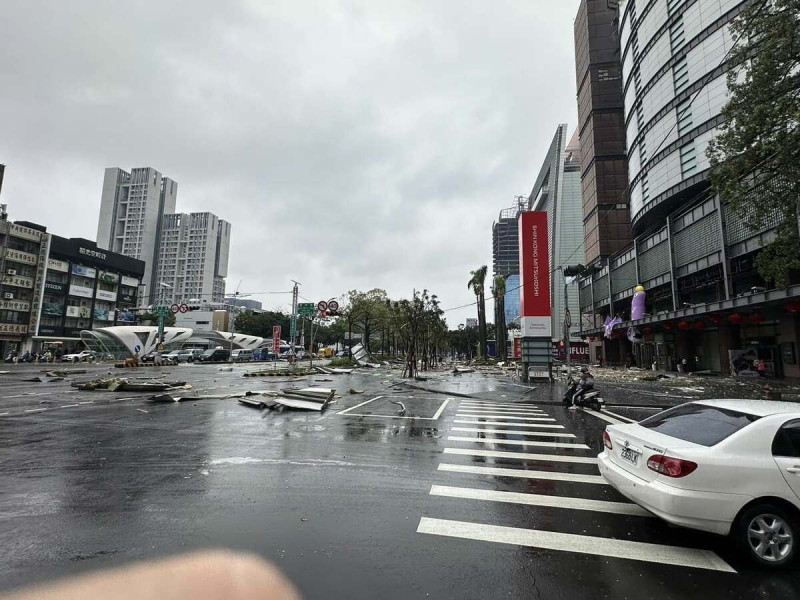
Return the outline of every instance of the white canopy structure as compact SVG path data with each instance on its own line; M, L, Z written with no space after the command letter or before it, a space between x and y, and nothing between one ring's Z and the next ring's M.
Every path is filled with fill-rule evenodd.
M135 355L144 356L155 351L158 346L158 327L152 326L113 326L94 330L83 330L80 335L82 340L88 348L103 355L112 355L117 359L123 359ZM193 330L188 328L172 327L164 327L164 341L165 351L179 349L192 336Z

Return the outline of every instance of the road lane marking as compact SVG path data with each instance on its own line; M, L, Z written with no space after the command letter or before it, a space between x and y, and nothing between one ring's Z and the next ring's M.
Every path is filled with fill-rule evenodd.
M378 396L366 401L365 401L350 408L344 410L336 413L340 415L345 414L355 409L365 405L369 403L384 397L385 396Z
M543 417L524 417L509 415L485 414L460 412L455 415L458 417L475 417L495 419L504 419L528 421L544 421L555 422L555 418Z
M602 413L618 419L628 423L635 423L636 421L627 417L618 414L610 411L606 409L600 409Z
M603 477L598 475L591 475L568 473L494 467L489 467L444 463L440 463L438 467L439 471L508 477L527 479L531 479L602 485L609 485Z
M84 402L80 402L77 404L84 405L88 404L92 404L95 402L93 401L82 401Z
M4 413L0 413L0 416L6 416L10 414L9 412L2 412Z
M732 573L737 572L710 550L705 550L632 541L538 530L499 526L468 522L421 517L417 532L448 537L517 545L542 549L600 556L606 558L617 558L695 568Z
M514 427L543 429L541 428L556 429L564 429L564 425L553 424L531 423L520 423L496 421L482 421L474 420L454 419L452 422L461 424L484 425Z
M65 408L76 407L80 405L78 404L72 404L68 405L63 405L56 407L59 408Z
M433 420L437 420L441 415L447 405L453 398L447 397L432 418Z
M490 444L497 444L530 446L577 449L586 450L591 450L590 447L584 444L578 444L555 442L533 441L509 440L501 438L483 438L455 436L448 436L447 441L455 441Z
M443 453L448 454L479 457L496 458L503 458L519 460L526 460L550 462L562 462L586 464L598 464L598 459L590 457L582 457L554 454L541 454L518 452L500 451L473 449L451 448L444 448Z
M580 408L578 409L585 414L592 415L600 419L612 424L625 424L625 422L614 418L610 416L597 411L591 411Z
M431 487L430 495L465 499L469 499L546 507L560 508L617 514L630 516L653 517L651 513L632 503L615 502L592 500L573 497L510 492L437 485Z
M41 408L37 409L26 409L25 412L28 413L38 412L42 412L48 410L45 408Z
M459 427L452 427L451 431L479 433L502 434L508 434L528 436L549 437L557 437L576 438L575 434L556 432L538 432L514 430L494 429L471 428Z

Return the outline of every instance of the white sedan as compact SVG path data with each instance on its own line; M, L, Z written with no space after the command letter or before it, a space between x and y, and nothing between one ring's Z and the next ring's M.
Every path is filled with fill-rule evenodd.
M638 423L608 426L603 437L605 449L598 457L601 474L618 491L647 510L673 524L731 537L755 562L768 567L782 567L792 562L800 539L800 405L786 402L751 400L707 400L684 404L650 417Z
M63 362L79 362L88 361L92 355L92 351L85 350L78 353L66 354L62 355L61 360Z

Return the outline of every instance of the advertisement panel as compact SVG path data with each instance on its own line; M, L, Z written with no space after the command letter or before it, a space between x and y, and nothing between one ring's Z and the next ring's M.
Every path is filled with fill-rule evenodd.
M521 359L522 355L522 338L514 338L513 343L513 359Z
M47 267L50 270L52 270L65 273L69 272L69 262L52 258L48 258Z
M84 319L88 319L90 315L90 310L88 307L72 306L67 306L66 311L66 316L71 317Z
M521 212L519 219L519 236L521 285L520 290L521 326L523 337L552 337L551 322L550 285L547 212L542 211Z
M570 344L570 356L571 360L580 363L589 361L589 350L588 343L571 341ZM561 342L553 342L553 357L564 362L566 359L565 347L561 346Z
M281 326L273 326L273 354L277 355L280 354L281 334Z
M37 333L41 336L62 336L64 331L62 327L42 326L40 325Z
M0 300L0 310L4 310L20 312L30 312L30 304L28 301L20 300Z
M100 320L102 321L113 320L113 312L107 310L101 309L94 309L93 313L94 315L94 320Z
M4 323L0 323L0 333L5 334L26 334L28 330L28 325L26 324Z
M64 308L63 304L54 303L50 303L44 302L42 305L42 316L60 316L64 313Z
M112 292L104 290L97 290L96 294L96 298L100 300L112 301L116 301L117 297L116 292Z
M117 321L127 323L133 323L137 320L134 314L130 312L119 311L117 314Z
M30 265L35 265L38 261L38 255L26 252L17 250L10 248L5 248L5 256L6 260L17 262Z
M55 295L62 295L66 293L66 285L62 283L50 282L45 281L44 285L44 289L45 293Z
M131 304L135 302L135 295L131 294L122 293L118 295L119 302Z
M116 273L105 271L100 271L99 280L108 283L117 283L120 276Z
M94 279L96 276L96 269L90 267L86 267L82 265L73 264L71 270L73 274L85 277Z
M34 285L34 279L30 277L14 275L7 275L3 278L2 282L4 285L32 289Z
M92 298L94 291L92 288L88 288L81 286L71 284L69 288L69 295L76 296L86 298Z
M122 277L121 275L121 283L128 286L133 287L138 287L139 283L138 279L123 275Z

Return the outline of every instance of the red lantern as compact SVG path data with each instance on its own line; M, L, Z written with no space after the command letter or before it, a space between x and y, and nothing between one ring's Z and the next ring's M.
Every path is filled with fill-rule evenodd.
M744 321L744 317L741 314L737 313L733 313L727 316L728 320L728 321L734 324L740 324Z
M648 326L642 329L642 331L645 335L649 335L653 332L653 328Z
M664 322L662 326L665 331L670 331L674 328L674 324L670 322Z
M756 313L751 315L749 319L751 323L755 324L759 324L761 323L765 320L763 316L760 314Z
M596 337L594 336L590 336L589 339L589 341L594 342L596 341Z
M786 303L784 306L788 311L792 313L796 313L800 312L800 301L794 300Z
M717 325L722 321L722 316L717 314L713 314L708 317L712 324Z
M682 321L678 323L678 328L682 330L687 330L691 327L690 323L689 323L685 321Z
M699 331L701 331L705 329L706 328L706 324L702 321L697 321L699 322L694 323L694 328Z

